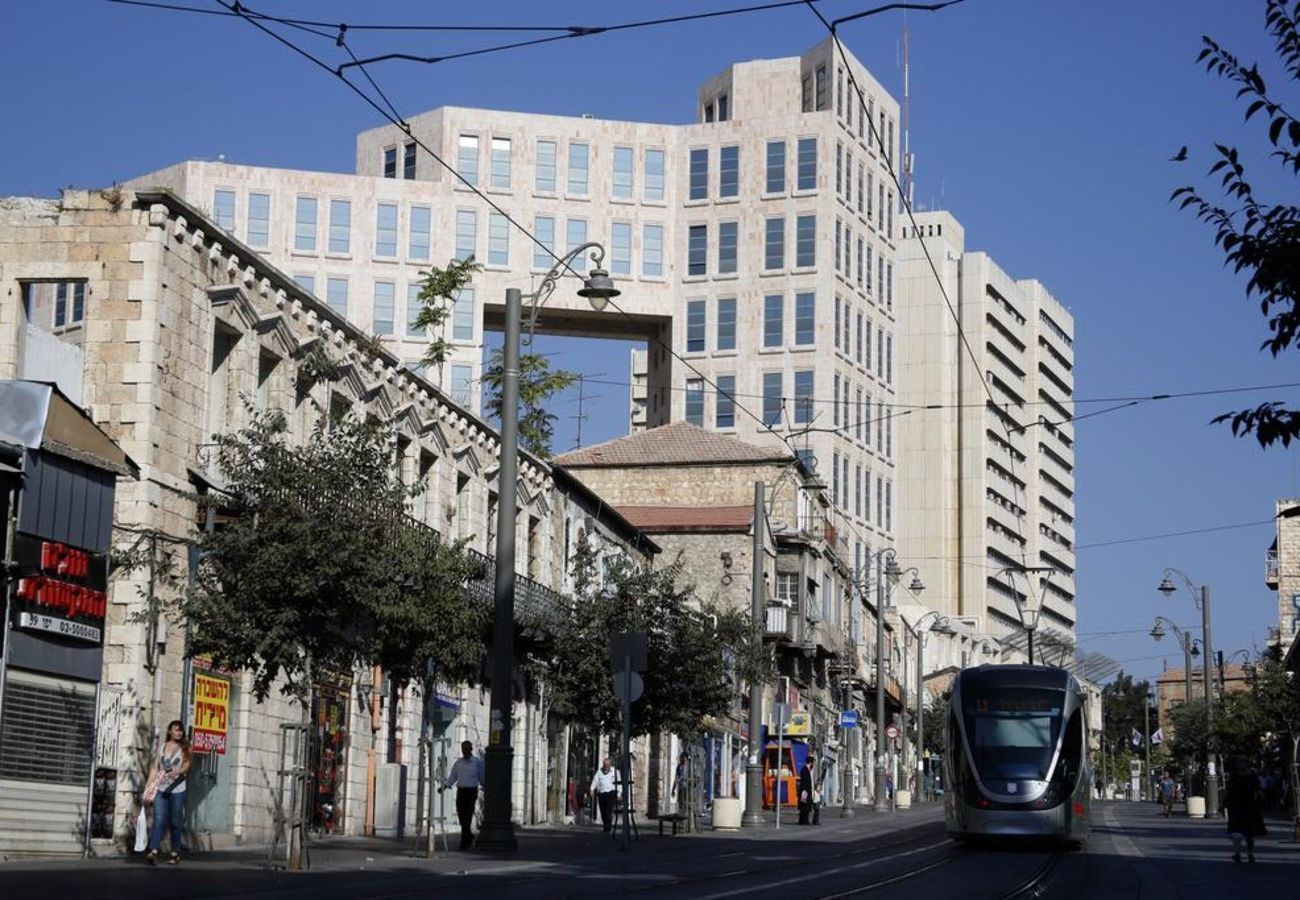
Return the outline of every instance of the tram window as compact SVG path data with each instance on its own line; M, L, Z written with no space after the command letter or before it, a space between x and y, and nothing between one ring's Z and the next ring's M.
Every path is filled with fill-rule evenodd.
M1057 776L1062 782L1071 783L1077 778L1081 766L1083 742L1082 710L1075 710L1066 726L1060 760L1057 767Z

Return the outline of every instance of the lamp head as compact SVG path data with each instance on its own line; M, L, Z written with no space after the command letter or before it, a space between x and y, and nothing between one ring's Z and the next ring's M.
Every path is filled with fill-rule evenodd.
M1168 597L1176 591L1176 587L1168 575L1165 575L1162 580L1158 588L1161 593Z
M908 589L914 594L918 594L924 591L925 586L918 574L915 574Z
M1201 654L1200 646L1196 642L1191 646L1190 655L1193 659L1198 658Z
M1149 635L1158 642L1160 640L1166 635L1160 623L1156 621Z
M897 578L903 573L895 558L891 555L888 559L885 569L885 574L892 578Z
M606 308L609 300L620 295L621 291L615 286L607 271L598 267L592 270L590 274L584 281L583 287L577 291L578 295L587 299L594 310L600 312Z

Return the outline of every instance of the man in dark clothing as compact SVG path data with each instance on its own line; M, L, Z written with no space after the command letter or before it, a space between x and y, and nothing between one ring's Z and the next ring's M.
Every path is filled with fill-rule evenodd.
M473 841L472 824L480 787L483 781L482 761L473 757L473 744L467 740L462 743L462 758L455 761L446 779L444 787L457 787L456 808L462 832L460 846L461 851L471 849Z
M800 772L798 800L799 815L798 824L803 825L810 825L810 816L813 808L814 800L813 762L810 756L805 762Z
M1228 781L1224 802L1227 813L1227 830L1234 846L1233 862L1241 862L1240 845L1244 840L1250 864L1256 862L1254 851L1255 838L1266 835L1259 797L1259 787L1258 776L1243 760L1235 759L1230 763L1231 774Z

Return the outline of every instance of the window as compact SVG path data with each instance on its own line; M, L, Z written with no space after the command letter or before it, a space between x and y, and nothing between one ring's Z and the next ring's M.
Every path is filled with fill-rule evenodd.
M812 111L812 82L810 76L804 75L801 80L801 111L808 112Z
M725 198L738 196L739 188L739 156L740 148L734 145L721 148L719 162L719 196Z
M837 196L841 195L843 191L843 146L838 141L836 145L835 164L835 191Z
M656 224L645 224L643 234L643 275L649 277L661 277L663 273L663 226Z
M538 243L534 243L534 252L533 267L539 269L548 269L554 256L555 242L555 218L547 216L535 216L533 231Z
M784 217L771 217L766 220L765 239L764 268L768 270L777 270L784 267Z
M458 210L456 214L455 239L455 258L463 261L475 256L477 237L477 213L472 210Z
M247 239L250 247L263 249L269 246L270 195L265 193L250 193L248 198L247 219Z
M877 377L883 379L884 371L884 360L885 356L884 343L885 334L883 328L877 329L876 366Z
M856 256L856 282L859 288L862 288L864 284L864 239L860 235L857 239Z
M863 499L863 466L859 463L855 465L854 510L854 514L861 517L863 513L862 509Z
M707 199L708 195L708 149L691 149L689 159L689 190L688 199L693 200Z
M415 180L416 176L416 152L417 144L414 142L409 142L404 145L403 176L405 180Z
M863 442L869 446L872 442L872 420L871 416L872 404L871 394L867 393L864 396L863 406L859 414L859 417L863 423Z
M809 292L795 294L795 325L795 345L812 345L815 340L815 295Z
M844 97L844 72L842 68L837 67L837 74L835 104L836 113L837 117L843 117Z
M86 282L65 282L55 284L51 328L52 332L57 333L76 328L84 324L86 287ZM36 284L27 284L27 314L30 319L34 313ZM49 294L44 292L43 297L48 298Z
M887 270L885 282L887 302L887 307L893 309L893 277L892 262L887 263Z
M688 423L703 427L704 405L704 383L702 379L687 379L685 394L685 419Z
M664 197L665 175L665 154L663 150L655 149L647 149L645 153L645 201L662 201Z
M375 255L381 257L395 257L397 253L398 221L398 207L394 204L379 203L377 207L376 220L376 232Z
M705 123L712 123L714 120L714 106L712 102L705 104L703 111L703 119Z
M306 291L315 295L315 278L313 275L301 274L293 276L295 282Z
M686 352L703 352L705 348L706 320L706 304L704 300L692 300L687 302L686 327Z
M885 358L886 384L892 384L892 335L886 337Z
M295 249L303 251L316 251L318 204L315 197L299 196L296 198L295 221Z
M392 335L394 331L395 305L395 283L390 281L376 281L374 287L373 328L376 333L382 335Z
M332 310L342 316L347 316L348 279L339 277L327 277L326 303Z
M507 138L499 138L493 137L490 143L490 187L496 189L509 189L511 185L511 141Z
M549 140L539 140L537 144L537 156L535 189L539 192L552 193L556 191L557 143Z
M624 222L613 222L611 228L611 257L610 270L612 274L631 276L632 271L632 224Z
M215 190L213 201L213 216L217 225L228 232L234 233L235 225L235 218L236 196L235 192L230 190Z
M715 400L715 428L735 428L735 375L719 375L716 379L717 392Z
M509 225L506 216L500 213L492 212L489 216L488 264L496 266L507 266L509 261Z
M796 186L798 190L815 190L817 174L817 138L800 138L797 148L797 182Z
M589 157L589 147L587 143L570 142L569 148L567 192L572 196L587 196L588 192Z
M345 254L350 252L350 222L351 204L349 200L330 200L329 247L329 252Z
M770 426L779 425L781 421L782 405L782 372L769 372L762 375L762 406L763 424Z
M430 257L431 249L431 212L429 207L423 206L411 206L409 213L409 240L408 255L411 260L427 261Z
M852 208L853 194L853 155L851 150L846 152L845 161L845 201L846 205Z
M736 346L736 298L724 298L717 301L717 327L716 350L734 350Z
M866 325L866 351L867 349L866 367L870 368L870 323L865 321L862 313L860 311L856 314L855 355L856 362L863 365L864 347L864 321Z
M838 273L840 269L840 259L844 227L841 219L836 218L833 258L833 264L836 272Z
M383 149L383 177L396 179L397 159L397 148L394 146Z
M839 453L834 453L832 460L832 488L831 501L833 505L839 506L840 494L840 478L839 457Z
M855 405L854 409L855 413L854 429L855 437L861 442L864 438L864 434L863 430L866 417L862 387L858 387L855 392Z
M825 65L816 66L815 73L815 83L814 87L815 99L815 109L819 111L827 108L828 98L827 99L828 81L827 69Z
M884 486L885 509L884 520L884 527L887 533L892 530L892 482L886 482Z
M766 149L766 170L765 193L779 193L785 191L785 165L786 145L784 141L768 141Z
M472 373L471 365L457 364L451 366L451 375L450 388L452 401L463 406L468 406L470 402L470 384Z
M688 276L704 276L707 272L707 225L691 225L688 229L688 263L687 272Z
M633 195L634 161L634 150L630 147L615 147L613 153L613 171L612 196L617 199L632 199Z
M873 187L874 181L874 174L869 172L867 174L866 203L866 217L869 223L873 216L873 199L874 191Z
M793 421L797 424L806 424L811 421L812 415L814 384L814 370L795 370L794 375L794 412Z
M717 100L718 122L729 121L729 99L727 94L719 94Z
M587 219L572 218L567 220L566 227L567 246L566 253L572 251L587 242ZM575 271L585 271L587 264L585 254L575 258L570 264Z
M857 210L859 214L863 214L864 210L864 188L865 166L864 162L859 162L858 168L857 189Z
M874 252L872 247L869 243L866 248L865 283L865 288L868 293L872 293L873 288L872 273Z
M815 263L816 215L802 215L796 218L796 267L813 267Z
M833 414L832 419L832 423L835 428L839 428L841 424L841 414L840 391L841 378L837 371L833 377L832 406Z
M477 136L469 135L459 135L457 172L465 182L471 185L478 185L478 150L479 146Z
M475 289L466 287L459 290L453 300L452 311L452 339L459 341L472 341L474 336L475 316Z
M420 295L422 287L419 282L408 284L406 303L406 336L411 337L425 337L428 331L418 327L416 323L422 310Z
M763 344L764 348L772 348L781 347L783 343L783 311L784 297L780 294L775 294L764 297Z
M834 332L833 337L835 350L841 349L840 328L843 304L841 299L838 295L835 297L834 316Z
M718 274L724 274L736 273L737 266L738 223L733 221L719 223L718 244Z

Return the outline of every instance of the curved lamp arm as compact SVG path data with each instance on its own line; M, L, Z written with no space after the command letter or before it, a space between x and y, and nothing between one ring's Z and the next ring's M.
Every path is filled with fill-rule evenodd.
M561 256L545 275L536 290L524 298L528 304L528 317L526 323L527 336L522 340L531 346L540 311L555 290L559 280L567 272L572 272L571 262L590 249L590 259L595 265L589 276L584 279L584 287L577 293L587 298L598 312L602 310L609 300L620 293L613 285L602 265L605 254L603 246L597 242L586 242Z
M1197 608L1200 609L1202 603L1200 586L1196 585L1188 575L1179 569L1171 567L1165 567L1158 590L1167 597L1171 596L1177 589L1172 577L1176 575L1181 578L1187 588L1192 595Z

